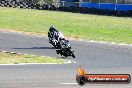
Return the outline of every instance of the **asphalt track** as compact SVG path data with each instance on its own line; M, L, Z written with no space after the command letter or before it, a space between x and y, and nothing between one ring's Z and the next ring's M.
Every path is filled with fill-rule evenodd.
M76 88L80 87L80 86L76 84L76 80L75 79L77 66L81 65L86 69L87 73L102 73L108 74L106 73L111 73L115 74L120 73L124 74L125 73L132 75L132 46L128 46L103 43L97 43L84 41L70 40L71 46L72 46L74 51L75 51L76 58L75 59L71 58L65 58L77 62L75 63L67 64L37 65L0 65L0 88L48 88L46 87L55 88ZM50 49L51 45L48 43L48 39L40 36L26 35L22 33L4 32L0 31L0 50L6 51L10 51L20 53L28 54L41 55L55 57L61 58L61 56L56 54L55 49ZM86 88L88 87L91 88L130 88L132 87L132 83L128 84L87 84L82 87Z

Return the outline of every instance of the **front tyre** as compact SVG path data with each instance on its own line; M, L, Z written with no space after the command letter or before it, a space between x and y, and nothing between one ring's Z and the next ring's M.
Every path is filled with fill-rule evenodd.
M75 56L76 55L72 54L72 57L75 58Z
M69 51L70 53L73 58L75 58L75 56L73 52L75 52L70 50Z

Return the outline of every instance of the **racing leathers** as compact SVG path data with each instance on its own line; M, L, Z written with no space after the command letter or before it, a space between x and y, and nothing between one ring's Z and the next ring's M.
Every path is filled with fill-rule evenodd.
M57 41L60 41L61 39L65 39L64 38L63 34L59 31L55 31L54 36Z
M59 31L53 26L52 25L49 29L48 33L49 41L52 45L58 48L60 48L60 40L64 39L64 38L63 34Z

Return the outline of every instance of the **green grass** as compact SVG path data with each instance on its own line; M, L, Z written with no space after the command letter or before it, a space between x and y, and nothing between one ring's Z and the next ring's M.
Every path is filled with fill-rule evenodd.
M12 64L27 63L64 63L64 60L55 58L47 57L38 56L26 55L20 55L8 53L4 53L0 52L0 64Z
M30 10L26 9L10 8L5 8L1 7L0 10L0 28L3 29L19 31L30 32L39 33L43 34L47 33L49 27L52 25L56 26L65 36L75 37L79 37L79 38L91 40L104 41L122 43L122 42L125 43L132 44L132 20L131 18L123 17L102 16L85 14L73 13L64 12L50 11Z

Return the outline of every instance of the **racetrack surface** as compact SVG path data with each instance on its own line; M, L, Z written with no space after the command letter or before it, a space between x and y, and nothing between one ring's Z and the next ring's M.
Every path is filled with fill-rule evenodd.
M68 64L48 65L11 65L13 66L7 65L0 65L0 87L3 88L45 88L43 87L63 88L61 87L67 88L71 87L71 88L75 87L79 87L78 85L74 84L65 84L68 83L75 83L76 81L75 79L77 66L81 65L85 68L88 73L114 73L112 74L121 73L126 73L132 75L132 46L119 46L112 44L95 43L84 41L70 40L71 45L73 49L75 52L76 58L74 59L71 57L65 58L77 62L75 63ZM55 57L61 58L61 56L56 54L55 49L51 48L52 47L48 42L48 38L37 36L30 35L26 35L22 33L4 32L0 32L0 50L6 51L10 51L20 53L37 55L41 55ZM116 87L125 88L132 87L131 83L129 84L87 84L82 87L100 88L118 88Z

